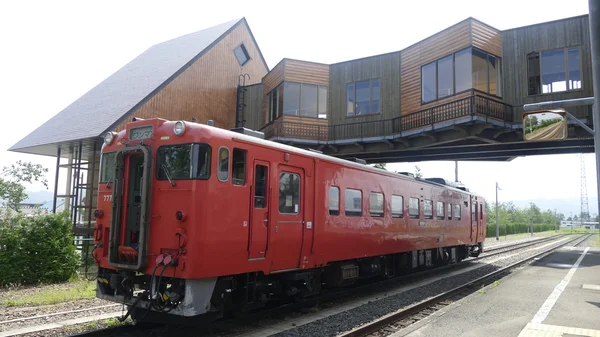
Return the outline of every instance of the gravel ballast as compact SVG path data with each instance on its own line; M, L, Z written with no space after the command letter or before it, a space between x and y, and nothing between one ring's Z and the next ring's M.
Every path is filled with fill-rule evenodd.
M273 335L277 337L285 337L308 336L317 337L334 336L342 332L377 319L377 318L441 293L452 289L466 282L466 281L475 279L516 262L528 256L534 255L540 251L533 252L522 252L508 258L500 260L472 271L452 277L439 280L429 284L410 291L390 296L361 306L347 311L341 312L331 316ZM565 242L561 242L551 246L554 247ZM531 249L530 246L525 249Z

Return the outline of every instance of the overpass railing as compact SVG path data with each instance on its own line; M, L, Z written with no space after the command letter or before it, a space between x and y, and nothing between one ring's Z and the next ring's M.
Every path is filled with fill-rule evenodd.
M513 106L473 91L472 95L405 115L387 119L330 125L318 125L308 122L286 121L282 119L278 119L264 126L260 131L264 132L266 139L283 138L315 140L322 142L350 139L362 139L366 138L388 136L402 132L434 125L439 123L464 117L482 116L504 122L513 122Z

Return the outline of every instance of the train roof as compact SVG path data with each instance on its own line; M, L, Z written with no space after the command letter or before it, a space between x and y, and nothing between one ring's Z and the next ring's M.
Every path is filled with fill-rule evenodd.
M358 168L372 172L381 174L385 174L403 179L416 181L444 188L450 189L467 194L473 194L463 183L455 182L442 178L427 178L423 179L417 178L412 174L407 172L401 172L397 173L376 168L368 165L364 160L352 157L344 159L324 154L320 151L308 148L304 149L264 139L261 133L256 131L243 128L238 128L230 130L215 128L209 125L193 123L202 127L211 127L218 133L222 133L225 138L229 136L243 140L247 142L255 143L271 147L280 150L287 151L336 163L337 164Z
M373 167L367 164L364 160L356 158L340 158L324 154L320 151L312 149L305 149L264 139L264 133L244 128L236 128L229 130L213 126L211 120L210 125L189 121L183 121L188 125L190 130L209 130L213 137L217 137L230 138L279 150L311 157L330 162L371 172L395 177L406 180L411 180L452 190L463 194L476 195L460 183L456 183L443 178L416 178L413 174L406 172L397 173ZM160 118L145 119L145 121L156 120L161 120L167 123L173 123L177 121L170 121Z

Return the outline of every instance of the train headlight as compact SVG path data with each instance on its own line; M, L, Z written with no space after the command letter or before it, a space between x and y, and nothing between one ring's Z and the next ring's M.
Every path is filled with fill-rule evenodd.
M175 135L180 136L185 132L185 123L182 121L178 121L174 124L174 128L173 130L175 134Z
M115 133L113 132L109 132L105 134L104 138L104 142L106 145L110 145L113 141L115 137Z

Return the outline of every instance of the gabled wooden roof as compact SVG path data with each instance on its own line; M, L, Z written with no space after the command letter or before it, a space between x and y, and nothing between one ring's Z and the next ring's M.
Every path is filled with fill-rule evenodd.
M9 151L30 153L55 156L58 144L101 137L107 132L113 129L131 114L216 44L239 24L247 24L245 17L221 24L154 45L121 68L11 147Z

